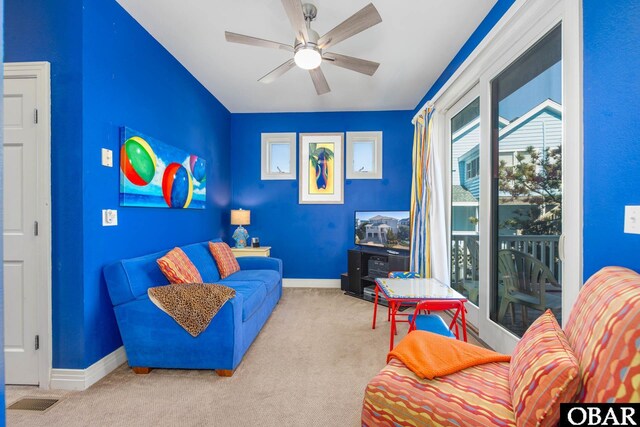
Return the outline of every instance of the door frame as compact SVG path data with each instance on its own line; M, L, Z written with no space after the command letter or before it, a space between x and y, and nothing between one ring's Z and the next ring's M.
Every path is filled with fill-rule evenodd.
M52 306L51 299L52 277L52 266L51 249L52 245L51 222L51 95L50 62L19 62L15 63L4 63L4 80L20 78L36 78L37 96L36 107L38 111L38 125L36 131L38 145L38 156L36 160L38 173L37 182L37 206L38 232L36 262L36 275L37 297L36 301L37 317L37 329L36 333L39 337L38 364L39 376L39 387L43 389L49 389L52 366Z
M561 241L560 254L563 260L563 325L567 320L583 281L583 91L582 0L517 0L467 59L429 102L435 104L438 119L444 120L447 111L477 85L480 91L481 102L480 109L481 123L490 123L490 81L561 21L563 44L562 50L563 146L563 158L569 158L572 162L563 162L563 205L568 208L563 213L563 234ZM519 339L490 319L488 290L491 279L489 269L480 272L480 288L486 291L480 293L480 338L496 350L510 353ZM491 137L491 126L481 126L481 140L480 155L482 160L480 165L481 187L486 193L490 188L490 161ZM490 236L491 201L486 198L480 200L480 235ZM491 240L486 238L480 244L480 266L490 266ZM446 137L441 137L442 144L446 144Z

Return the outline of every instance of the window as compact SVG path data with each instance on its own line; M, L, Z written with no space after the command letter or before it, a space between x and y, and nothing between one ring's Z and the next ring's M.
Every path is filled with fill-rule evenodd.
M466 163L466 179L468 180L477 177L479 174L479 158L476 158Z
M296 179L296 133L263 133L261 136L261 154L262 158L261 167L261 180L283 180Z
M382 179L382 132L347 132L347 164L346 179Z
M562 321L562 264L560 258L559 243L562 232L562 211L563 203L562 180L562 49L561 26L557 26L500 73L491 83L492 125L493 188L492 205L493 268L491 318L514 335L521 336L531 323L548 308L552 310L558 320Z
M460 99L451 109L449 115L450 137L451 169L450 181L451 185L450 205L451 243L451 283L453 288L467 297L472 304L479 307L479 274L478 251L480 235L478 230L480 190L478 177L480 164L479 160L480 144L480 97L469 98L478 92L472 90L467 97ZM460 169L461 176L458 172L458 164Z

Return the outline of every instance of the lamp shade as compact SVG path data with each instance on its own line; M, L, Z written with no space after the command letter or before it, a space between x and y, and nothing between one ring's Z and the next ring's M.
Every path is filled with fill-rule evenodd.
M234 225L249 225L250 223L250 210L247 210L240 209L236 210L231 210L231 224Z

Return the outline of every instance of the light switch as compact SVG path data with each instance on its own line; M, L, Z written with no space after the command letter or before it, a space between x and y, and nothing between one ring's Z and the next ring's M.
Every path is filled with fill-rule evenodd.
M118 221L117 210L105 209L103 210L102 211L102 225L105 226L114 226L118 225Z
M102 165L108 167L112 167L113 165L113 155L112 150L104 148L102 148Z
M640 206L625 206L625 213L624 232L632 234L640 234Z

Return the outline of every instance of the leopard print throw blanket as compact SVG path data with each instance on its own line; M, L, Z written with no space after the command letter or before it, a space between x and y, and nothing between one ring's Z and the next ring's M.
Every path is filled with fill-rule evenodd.
M215 315L227 301L235 296L235 290L219 284L211 284L193 283L191 284L174 284L149 288L148 295L152 302L171 317L190 334L195 337L205 330Z

